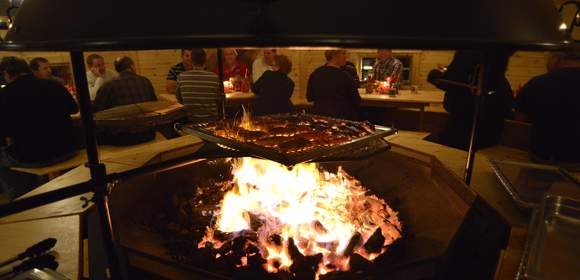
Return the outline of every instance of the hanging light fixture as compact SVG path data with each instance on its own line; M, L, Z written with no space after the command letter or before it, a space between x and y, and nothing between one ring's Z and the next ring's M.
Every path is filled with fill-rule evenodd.
M571 35L573 31L576 26L580 26L580 2L578 1L567 1L563 3L562 3L559 8L559 12L562 18L564 18L564 16L563 12L565 7L568 6L575 6L576 9L574 15L572 16L569 25L564 22L559 26L559 30L565 32L566 35L571 36Z

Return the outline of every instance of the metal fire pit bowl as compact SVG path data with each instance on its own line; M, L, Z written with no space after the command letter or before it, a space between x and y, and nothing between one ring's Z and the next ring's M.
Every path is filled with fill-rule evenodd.
M386 254L375 260L376 268L369 271L363 279L382 279L382 275L389 272L389 279L428 279L444 276L447 267L446 260L453 249L455 239L470 209L475 197L472 192L468 191L458 177L453 175L435 159L429 165L393 151L385 151L365 160L342 162L320 163L326 170L333 171L340 165L373 193L382 198L398 213L403 225L403 237L398 245L397 255ZM125 251L131 266L169 279L229 279L227 275L220 275L193 265L184 265L169 256L163 237L141 225L143 221L164 211L173 194L204 180L220 180L229 176L231 166L227 159L200 160L178 169L163 173L143 176L119 183L112 194L111 208L120 243Z

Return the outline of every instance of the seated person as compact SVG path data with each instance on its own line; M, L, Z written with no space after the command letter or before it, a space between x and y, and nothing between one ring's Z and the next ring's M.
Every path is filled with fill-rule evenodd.
M377 55L378 57L373 67L373 78L378 81L384 81L388 77L396 77L398 81L402 81L402 77L403 65L401 61L396 58L392 56L392 50L388 49L377 49Z
M252 65L252 81L255 82L268 70L273 70L274 61L274 57L276 54L276 49L264 49L263 52L263 56L256 58Z
M516 119L529 121L532 125L531 134L531 144L530 148L532 159L543 162L562 165L569 168L568 164L575 164L574 169L579 169L580 159L580 122L577 115L580 110L580 54L576 52L554 53L547 65L548 73L532 78L520 91L516 99Z
M0 139L7 139L11 141L2 141L10 144L0 148L0 186L11 197L19 196L38 184L38 179L34 176L12 171L10 167L18 166L25 167L39 167L48 166L72 158L75 154L74 133L71 116L78 111L77 105L65 87L53 81L37 78L31 75L27 64L23 59L12 57L4 57L0 63L0 69L8 84L0 90Z
M340 68L346 64L346 52L343 50L329 50L325 52L327 64L316 69L310 76L308 80L307 91L307 100L314 103L313 111L315 114L344 119L357 120L357 110L361 100L355 81L344 71Z
M358 89L360 82L356 68L356 67L353 62L347 61L346 61L345 65L340 68L352 77Z
M193 49L191 54L193 69L180 74L177 81L177 100L184 105L188 113L188 119L192 122L205 122L218 120L222 108L221 104L226 98L221 90L219 78L215 73L204 70L207 56L203 49Z
M93 106L95 112L101 111L118 106L153 101L157 101L154 89L150 81L146 77L136 74L136 69L132 59L126 56L115 59L115 68L119 75L102 86L97 93ZM155 136L155 131L153 129L140 133L122 133L104 132L99 135L100 144L121 145L132 145L152 140Z
M86 63L89 69L86 73L87 75L87 80L89 88L90 97L91 101L95 99L97 93L101 86L112 79L117 76L117 74L107 69L105 65L104 58L97 54L90 54L86 59Z
M444 145L464 150L468 150L477 98L470 89L441 82L438 79L443 79L465 83L470 83L470 78L477 75L475 70L477 65L483 63L483 57L479 52L461 50L456 52L448 68L444 73L438 70L433 70L429 73L428 81L445 91L444 101L443 105L449 116L442 130L428 137L428 140ZM511 87L505 75L509 59L513 52L509 51L498 51L492 64L490 74L487 78L489 89L494 94L486 94L479 121L476 143L476 148L483 148L498 144L503 130L504 120L510 117L513 104L513 99Z
M248 76L248 71L246 66L238 61L237 56L238 54L236 50L232 48L226 48L222 50L223 60L223 75L222 80L227 81L231 78L242 78ZM214 71L219 76L219 70L217 67Z
M273 71L269 70L265 71L261 77L252 85L252 90L257 97L253 107L253 115L266 115L271 114L291 112L292 108L292 103L290 99L293 93L294 87L294 83L288 76L292 68L292 63L287 56L281 55L277 55L272 59L274 60Z
M31 70L33 75L38 78L42 79L46 79L53 80L61 84L61 85L65 85L65 83L62 79L52 75L52 70L50 66L49 62L46 58L40 57L36 57L31 60L29 64Z
M167 93L171 95L175 95L177 90L177 81L178 77L181 73L185 71L192 70L191 57L192 53L192 49L181 49L181 57L182 61L172 66L168 72L166 79L166 89Z

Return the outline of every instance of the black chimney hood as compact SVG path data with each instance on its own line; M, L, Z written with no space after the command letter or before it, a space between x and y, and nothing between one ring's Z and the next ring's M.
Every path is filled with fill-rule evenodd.
M18 11L16 18L3 43L4 48L24 50L101 50L124 49L156 49L186 47L253 46L321 46L435 49L486 48L505 47L530 50L560 49L570 42L559 29L562 22L552 0L444 0L436 1L414 0L364 0L343 2L332 0L221 0L217 1L169 0L162 1L114 0L91 1L87 0L25 0Z

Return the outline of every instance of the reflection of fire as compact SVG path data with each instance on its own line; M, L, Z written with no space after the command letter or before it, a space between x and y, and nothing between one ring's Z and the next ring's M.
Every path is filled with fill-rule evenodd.
M366 190L358 181L339 168L337 174L320 171L315 163L299 164L290 169L275 162L251 158L243 158L236 162L233 170L235 187L225 194L213 228L208 228L205 238L197 245L201 248L210 245L217 249L225 243L219 239L217 233L225 233L230 239L239 236L254 236L253 240L249 239L243 248L257 247L261 256L267 261L263 265L267 272L292 271L291 267L298 257L319 259L315 268L316 274L325 274L332 271L343 271L349 269L349 259L353 254L357 254L371 261L387 250L387 246L400 237L401 226L396 213L382 200L373 195L366 195ZM247 265L247 260L258 253L249 251L240 257L242 266Z

